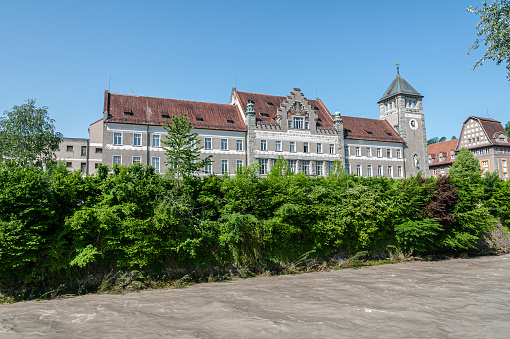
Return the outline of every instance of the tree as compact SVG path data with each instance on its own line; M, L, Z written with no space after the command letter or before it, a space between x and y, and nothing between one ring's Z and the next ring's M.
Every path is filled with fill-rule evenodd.
M19 106L15 106L9 111L4 111L4 117L0 117L0 162L11 161L23 166L29 165L46 166L55 161L55 151L58 150L62 137L61 133L55 131L54 120L50 118L47 111L48 107L35 107L35 99L29 99L26 104Z
M506 133L510 136L510 121L508 121L505 126Z
M456 136L452 136L451 139L451 140L455 140L458 138Z
M436 137L432 138L427 141L427 145L429 145L437 143L443 142L447 140L444 136L440 138Z
M474 64L473 70L483 65L486 60L490 60L495 61L497 65L506 62L508 72L507 77L510 82L510 0L496 0L489 4L485 1L482 2L482 7L478 6L474 7L470 6L466 10L480 16L480 21L476 26L478 38L474 41L473 45L469 47L469 51L476 50L480 47L480 38L487 47L485 54Z
M161 142L166 146L164 148L167 159L165 162L168 166L168 170L176 176L178 180L192 176L206 166L212 163L212 154L203 159L200 152L204 147L198 147L200 141L198 138L198 133L191 133L192 126L186 114L181 116L172 116L171 121L162 126L168 133L167 139Z
M449 171L449 175L452 177L461 177L468 178L474 175L480 176L482 172L481 171L479 162L474 156L471 151L465 148L461 148L457 156Z

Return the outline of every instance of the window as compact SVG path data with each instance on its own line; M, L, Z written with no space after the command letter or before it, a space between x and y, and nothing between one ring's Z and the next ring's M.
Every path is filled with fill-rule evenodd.
M119 164L119 166L122 162L121 156L113 156L113 164L116 165L114 164Z
M291 141L289 145L289 150L290 152L294 152L296 151L295 148L295 141Z
M132 159L133 164L137 163L141 163L141 157L139 156L134 156Z
M349 156L349 146L344 146L344 150L345 156Z
M118 132L114 132L114 145L121 145L122 143L122 133Z
M346 168L344 169L346 169L346 173L347 175L351 174L351 166L350 164L346 164Z
M205 143L204 148L207 149L212 149L212 140L209 136L209 138L205 138Z
M71 168L72 166L72 162L66 162L66 166L67 168Z
M133 136L133 145L136 146L141 146L142 142L141 144L142 135L139 133L135 133Z
M391 158L391 149L387 149L387 150L386 154L387 158Z
M243 140L241 139L237 139L236 142L236 150L238 151L242 151L243 149Z
M205 170L204 170L206 174L212 174L212 164L208 164L205 166Z
M226 139L221 139L221 150L228 150L228 140Z
M243 161L241 160L237 160L236 163L236 168L238 169L242 167L243 165Z
M372 177L372 165L367 165L367 175L368 177Z
M378 165L377 171L377 175L378 177L382 177L383 175L383 169L382 165Z
M441 168L440 171L440 172L443 177L445 173L444 168Z
M355 156L359 157L360 155L361 157L360 147L356 147L355 150Z
M153 167L154 167L156 172L159 173L160 171L160 158L158 157L152 157L152 161L151 163Z
M398 166L397 169L397 176L398 178L402 178L402 166Z
M81 167L80 168L81 172L85 173L86 171L86 163L81 163Z
M319 176L320 176L324 175L323 166L324 168L323 161L317 161L316 164L316 175Z
M268 159L259 159L259 166L260 164L259 170L259 174L263 175L268 173Z
M376 151L376 155L378 158L382 157L382 150L381 148L377 148Z
M282 142L278 140L276 141L275 142L275 151L279 152L282 151L281 143Z
M334 163L333 161L329 161L328 164L328 173L333 173L333 167Z
M94 164L94 168L98 169L96 168L100 167L98 166L102 164L100 163L96 163Z
M297 161L295 160L288 160L288 166L292 173L297 173Z
M310 129L309 126L309 122L307 121L305 121L305 129L308 129L306 130Z
M71 145L67 145L66 150L68 152L73 152L73 146Z
M152 146L155 147L160 147L160 135L155 134L153 135L152 136Z
M361 165L357 165L356 168L356 175L361 176L362 174L362 172Z
M87 146L81 146L81 156L86 156L87 154Z
M397 149L396 151L396 155L398 159L401 159L402 158L401 149Z
M388 166L388 177L391 177L389 178L393 177L393 170L392 166Z
M102 154L102 148L95 148L95 153L98 154Z
M335 152L335 145L333 144L329 144L329 152L330 154L334 154Z
M302 168L303 172L305 175L309 175L310 173L310 161L306 160L305 160L303 161L302 162Z
M294 128L297 129L303 129L303 125L304 119L303 117L295 117L293 118L294 124Z
M366 149L366 155L367 157L371 157L371 149L372 148L368 147Z
M483 161L482 162L482 170L485 171L483 172L488 171L489 167L489 161L487 160Z
M507 161L506 160L502 160L502 167L506 169L507 167Z
M288 122L288 128L292 128L292 120L289 119Z
M221 160L221 173L223 174L228 172L228 160Z
M304 142L303 145L303 151L304 153L308 153L309 151L309 146L308 142Z
M317 143L317 153L322 153L322 145L321 143Z
M262 151L266 151L267 149L267 141L265 140L261 140L260 145L260 150Z

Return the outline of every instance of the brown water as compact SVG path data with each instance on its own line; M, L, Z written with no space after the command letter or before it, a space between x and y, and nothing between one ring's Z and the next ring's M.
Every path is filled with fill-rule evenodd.
M64 300L38 301L0 305L0 338L249 338L272 337L301 338L321 337L336 338L510 338L510 255L461 259L438 262L418 262L317 273L272 277L264 277L220 283L203 284L177 289L136 292L122 295L87 295Z

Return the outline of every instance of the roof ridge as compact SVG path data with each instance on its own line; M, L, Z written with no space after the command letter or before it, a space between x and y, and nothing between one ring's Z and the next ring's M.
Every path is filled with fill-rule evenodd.
M166 98L147 96L134 95L115 93L110 93L110 95L124 96L127 97L146 98L162 100L170 100L174 101L187 102L205 104L219 105L230 106L235 106L235 105L219 103L208 102L191 100L177 99L170 98Z

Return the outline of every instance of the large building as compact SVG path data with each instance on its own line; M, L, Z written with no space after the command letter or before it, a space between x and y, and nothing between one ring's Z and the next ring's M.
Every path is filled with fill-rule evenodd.
M283 157L292 171L314 176L325 176L331 171L334 161L338 160L345 167L347 172L369 177L384 176L395 178L403 178L420 173L428 174L426 134L421 95L403 79L397 69L397 75L378 103L379 107L379 119L373 119L343 116L338 112L333 116L320 99L307 99L299 88L295 88L286 96L280 96L243 92L232 89L229 104L210 103L119 94L105 91L103 118L90 125L87 173L94 173L99 162L107 165L140 163L153 165L160 172L166 171L165 156L162 142L166 137L166 131L162 126L171 116L187 114L200 141L203 156L213 155L213 164L204 169L203 175L228 173L233 175L238 167L258 163L261 177L267 175L279 157Z
M500 122L493 119L471 116L463 122L460 134L459 139L428 145L430 176L436 176L447 175L449 167L455 160L455 156L461 148L465 148L469 149L480 163L480 167L483 172L498 172L503 180L508 180L508 165L510 161L510 139L505 130Z

